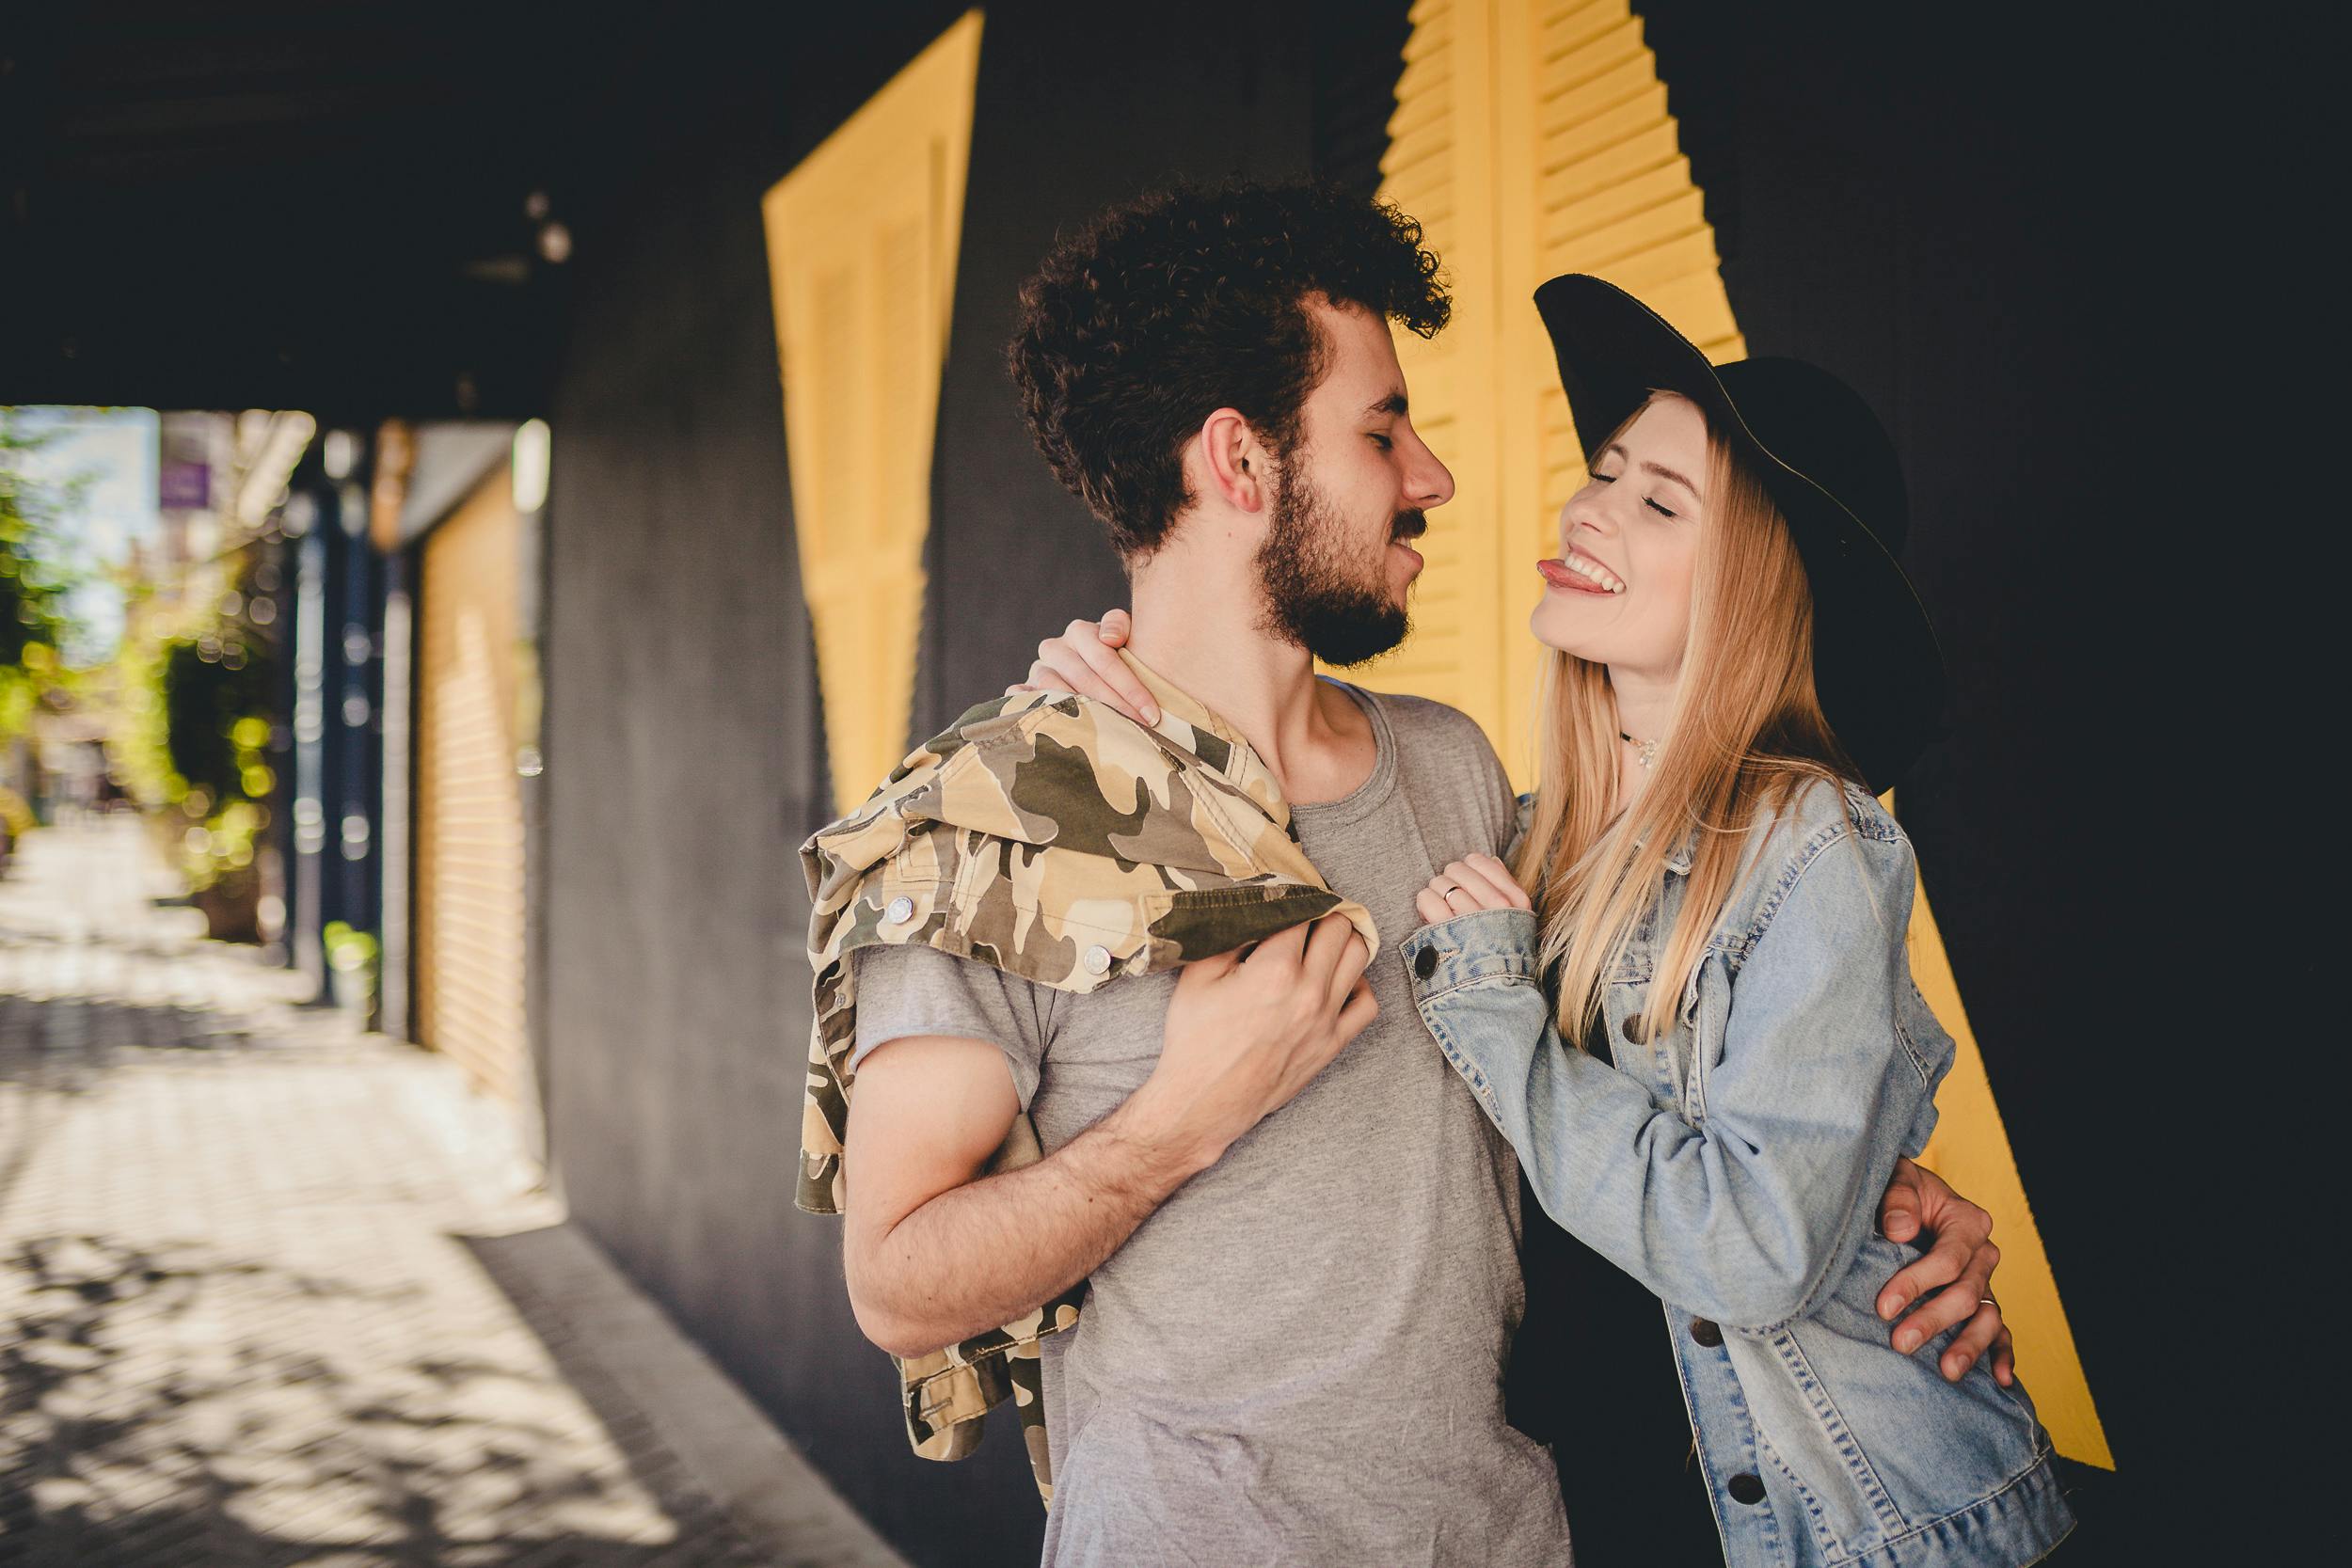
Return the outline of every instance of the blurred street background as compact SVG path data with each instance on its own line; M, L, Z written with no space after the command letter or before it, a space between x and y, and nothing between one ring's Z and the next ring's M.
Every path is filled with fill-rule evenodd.
M0 896L0 1559L66 1568L301 1563L580 1564L628 1568L896 1561L593 1248L566 1230L505 1122L450 1062L359 1031L342 1011L306 1008L303 978L244 946L213 941L136 815L70 816L28 838ZM713 1443L763 1458L753 1497L730 1497Z

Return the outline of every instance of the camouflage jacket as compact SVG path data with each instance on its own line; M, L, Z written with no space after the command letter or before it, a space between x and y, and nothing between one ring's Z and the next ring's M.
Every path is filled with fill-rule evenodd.
M813 905L809 939L815 993L797 1205L818 1214L842 1212L841 1153L853 1082L856 1000L850 954L872 943L922 943L1067 992L1087 993L1121 976L1159 972L1243 945L1334 911L1350 919L1377 951L1370 914L1328 890L1292 835L1289 811L1269 770L1235 730L1122 653L1160 705L1161 722L1148 729L1087 698L1032 692L983 703L906 758L856 813L817 832L801 848ZM1076 1323L1084 1282L1016 1321L948 1349L898 1362L906 1428L918 1456L953 1461L973 1451L986 1411L1013 1395L1041 1494L1051 1503L1051 1481L1038 1377L1039 1340ZM1015 1169L1042 1157L1031 1118L1021 1114L989 1169Z

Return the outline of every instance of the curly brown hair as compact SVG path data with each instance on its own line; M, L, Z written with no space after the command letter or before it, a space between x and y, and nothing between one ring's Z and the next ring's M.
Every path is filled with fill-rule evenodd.
M1334 183L1233 184L1213 187L1180 184L1109 209L1057 245L1021 292L1022 313L1008 356L1032 436L1056 473L1107 526L1114 547L1131 564L1154 553L1191 498L1182 471L1181 451L1214 409L1234 407L1278 458L1296 445L1302 404L1324 373L1327 347L1305 306L1309 295L1375 312L1426 339L1445 326L1452 308L1437 258L1424 245L1420 225L1392 206Z

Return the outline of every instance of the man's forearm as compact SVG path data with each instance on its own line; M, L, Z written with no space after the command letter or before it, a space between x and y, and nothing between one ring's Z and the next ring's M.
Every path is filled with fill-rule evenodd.
M879 1344L904 1357L926 1353L987 1331L1037 1307L1091 1274L1163 1202L1209 1162L1161 1134L1134 1100L1040 1163L952 1188L914 1210L872 1243L851 1284L861 1322Z

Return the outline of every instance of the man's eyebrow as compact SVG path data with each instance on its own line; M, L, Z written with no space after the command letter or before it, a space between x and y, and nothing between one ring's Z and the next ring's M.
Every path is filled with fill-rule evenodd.
M1692 482L1678 472L1657 463L1645 461L1638 466L1656 476L1680 485L1696 500L1703 502L1703 495ZM1593 456L1592 463L1597 465L1602 458L1614 451L1620 458L1630 458L1620 443L1612 442Z
M1367 415L1402 417L1408 412L1408 401L1406 393L1399 390L1390 392L1387 396L1367 406Z

